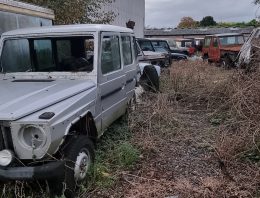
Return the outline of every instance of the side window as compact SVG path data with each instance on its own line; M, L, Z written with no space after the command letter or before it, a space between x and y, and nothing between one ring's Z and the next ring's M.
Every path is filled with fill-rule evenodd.
M45 40L34 40L34 48L37 61L37 64L38 70L42 71L46 71L53 70L55 67L54 59L53 57L52 44L51 40L47 40L47 39Z
M119 37L117 36L104 36L102 40L102 49L101 62L101 66L102 74L106 74L121 69L121 63L120 48Z
M214 47L218 47L218 40L219 39L215 38L213 40L213 45Z
M135 37L132 37L132 41L134 48L133 46L134 49L134 53L136 59L138 56L138 54L142 53L139 51L139 50L136 39Z
M124 64L125 66L128 65L132 64L133 62L132 50L131 41L131 37L129 36L123 36L121 37L122 41L122 45L123 55Z

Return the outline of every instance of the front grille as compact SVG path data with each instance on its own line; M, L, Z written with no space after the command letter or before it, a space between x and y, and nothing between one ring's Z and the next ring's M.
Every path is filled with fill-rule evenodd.
M9 127L6 127L0 126L0 150L6 149L13 150L14 148L12 139L11 130Z
M2 127L0 125L0 150L4 150L5 148L4 138L3 135L2 131Z

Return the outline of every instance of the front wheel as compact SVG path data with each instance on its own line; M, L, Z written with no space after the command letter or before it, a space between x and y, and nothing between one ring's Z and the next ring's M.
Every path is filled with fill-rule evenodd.
M62 194L62 191L63 192L66 198L74 198L76 193L77 187L85 181L87 177L87 174L91 166L94 161L95 156L94 153L94 145L92 141L86 136L82 135L83 136L79 136L73 137L73 138L68 145L64 150L64 156L65 166L64 177L59 179L59 182L56 181L56 184L53 191L54 194Z

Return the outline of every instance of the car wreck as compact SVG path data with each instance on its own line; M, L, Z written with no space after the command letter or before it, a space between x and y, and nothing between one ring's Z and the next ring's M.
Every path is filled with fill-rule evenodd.
M137 83L137 74L139 70L135 48L135 38L132 30L125 28L107 25L70 25L68 26L58 26L24 29L7 32L2 35L0 48L1 56L0 90L1 94L0 101L0 181L4 182L15 180L47 180L52 193L59 194L63 191L66 197L74 197L77 186L85 179L90 166L94 159L94 146L96 141L113 122L124 114L135 93L135 87Z
M214 62L228 68L230 67L234 67L237 58L240 50L242 46L244 43L244 36L241 34L228 33L226 34L222 34L210 35L205 37L203 49L202 51L204 60L208 60L210 62Z
M171 49L167 41L167 40L155 38L150 38L149 41L150 39L152 43L154 48L163 48L169 53L169 57L171 57L171 61L170 59L169 62L172 62L172 60L177 61L183 60L187 60L188 58L188 56L184 54L178 53L177 53L173 50L171 50Z
M245 42L240 51L239 54L237 66L240 68L244 68L249 71L251 71L256 69L259 67L260 49L260 28L256 28L251 34L247 41Z
M159 48L154 48L151 41L148 39L144 39L138 38L137 40L136 38L137 44L138 56L139 58L137 59L141 62L149 62L153 65L157 65L161 67L167 67L171 65L171 56L168 51L161 47Z

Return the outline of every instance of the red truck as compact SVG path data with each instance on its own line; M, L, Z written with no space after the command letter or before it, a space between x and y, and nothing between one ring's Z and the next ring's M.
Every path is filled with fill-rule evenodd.
M241 34L230 33L226 34L219 34L206 36L204 40L204 45L202 51L203 55L203 59L206 60L206 58L209 62L213 62L221 64L221 65L229 67L234 66L234 64L236 60L240 50L245 41L244 36Z

